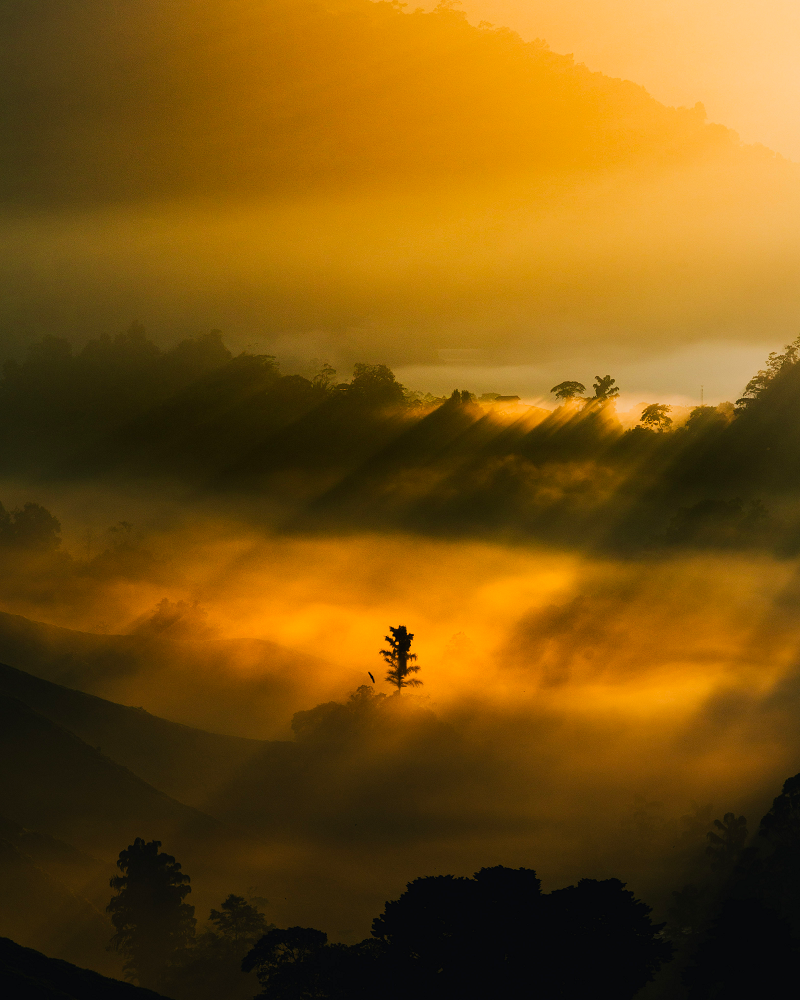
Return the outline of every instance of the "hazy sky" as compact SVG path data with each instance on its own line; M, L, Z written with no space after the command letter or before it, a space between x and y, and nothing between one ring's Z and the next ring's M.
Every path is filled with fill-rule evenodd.
M628 79L644 85L655 98L667 104L691 106L701 100L712 120L737 130L746 142L760 142L796 161L800 159L800 4L787 0L569 0L463 0L471 21L486 20L511 27L527 39L544 38L555 52L570 53L593 70Z
M443 392L455 387L541 396L566 376L589 384L595 374L613 373L631 398L690 402L736 398L761 359L796 336L800 311L800 167L748 147L695 112L667 110L622 76L669 105L705 105L709 118L800 161L800 92L794 49L800 17L788 4L665 3L464 0L467 14L547 40L554 53L571 53L598 75L492 32L471 30L460 18L405 15L356 0L336 0L337 14L321 8L306 22L303 5L227 0L167 5L141 0L122 5L75 1L32 8L17 5L0 44L0 89L7 89L12 150L0 198L0 275L7 291L0 306L0 354L21 353L29 340L52 332L78 341L140 321L164 343L217 326L231 345L277 354L285 364L327 359L346 377L355 361L390 364L414 388Z

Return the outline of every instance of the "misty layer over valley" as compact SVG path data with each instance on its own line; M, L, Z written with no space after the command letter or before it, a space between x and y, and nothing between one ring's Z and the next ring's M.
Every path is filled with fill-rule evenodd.
M217 330L162 350L139 325L78 347L49 335L5 366L2 380L4 509L0 513L0 692L3 714L3 934L109 975L122 975L105 912L114 858L137 838L161 842L189 874L197 920L232 895L277 928L323 928L333 941L355 948L382 907L417 876L470 875L484 868L535 869L546 894L583 879L619 879L654 908L679 956L651 986L670 997L699 939L682 907L702 922L730 871L713 853L714 821L746 816L752 833L797 761L798 447L800 365L796 343L772 354L735 402L678 412L658 403L618 416L614 376L554 385L552 410L465 388L439 399L400 384L386 365L358 363L344 378L322 360L302 374L284 374L272 356L232 353ZM381 637L399 621L411 625L422 687L400 691L384 679ZM176 997L201 995L195 972L173 962L169 976L138 971L138 981ZM255 974L236 972L255 936L233 963L231 997L257 993ZM192 961L213 963L208 926ZM347 952L362 973L375 958Z
M2 173L0 196L0 982L15 996L195 1000L488 1000L530 997L669 1000L772 995L800 956L800 339L797 335L799 167L707 120L703 107L675 108L497 25L471 25L450 0L429 11L369 0L31 1L0 3ZM764 364L711 405L682 405L628 384L621 371L677 351L729 362L763 347ZM537 366L558 376L514 389L510 373ZM430 371L462 373L441 395Z

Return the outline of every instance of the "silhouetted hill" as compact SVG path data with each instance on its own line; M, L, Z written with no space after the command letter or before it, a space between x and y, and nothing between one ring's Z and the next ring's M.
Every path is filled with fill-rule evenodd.
M258 739L284 732L293 713L307 707L306 691L313 686L316 697L340 697L362 680L354 670L350 676L319 659L264 640L246 639L174 640L154 635L103 635L81 632L32 621L20 616L0 613L0 661L49 681L124 704L145 705L148 711L208 730L243 734ZM92 738L93 746L105 744Z
M0 701L0 774L2 778L2 811L17 823L75 845L100 857L112 857L135 836L197 844L208 841L210 846L225 835L221 824L159 791L76 736L37 713L17 699L2 697Z
M19 825L78 848L109 864L137 837L159 840L178 857L193 880L193 903L202 910L216 904L236 886L253 884L253 877L267 861L266 844L255 834L245 834L168 796L59 725L25 705L22 701L4 696L0 698L0 812ZM86 888L88 899L99 908L104 908L110 896L107 871Z
M35 865L56 878L74 892L82 895L88 883L96 878L99 869L107 870L105 864L94 857L58 839L24 827L0 814L0 837L17 851L30 858Z
M0 59L7 155L2 198L13 203L111 200L205 192L255 192L458 177L548 169L599 167L651 158L666 162L724 144L736 156L735 137L724 128L704 124L704 111L665 108L635 84L593 73L540 42L525 43L508 29L476 28L444 5L431 13L404 13L395 4L348 0L323 3L241 0L175 6L135 0L122 9L99 1L3 3Z
M129 769L160 790L200 809L210 790L224 783L254 756L269 746L261 741L214 734L156 717L140 708L130 708L38 678L0 663L0 694L18 699L35 711L68 730L111 759Z
M125 982L108 978L58 959L50 958L39 952L22 946L7 938L0 938L0 989L9 1000L149 1000L156 1000L160 995Z

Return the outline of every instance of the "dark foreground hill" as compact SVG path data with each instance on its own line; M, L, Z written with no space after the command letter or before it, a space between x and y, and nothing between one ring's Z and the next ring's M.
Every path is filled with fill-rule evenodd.
M354 670L351 677L322 660L264 640L234 639L180 641L148 635L101 635L75 631L0 612L0 661L42 678L124 704L145 706L150 712L208 730L264 738L284 731L293 713L308 707L306 691L310 685L321 699L341 697L363 680Z
M49 958L39 952L19 945L7 938L0 938L0 990L8 1000L156 1000L160 995L118 980L108 978L58 959Z

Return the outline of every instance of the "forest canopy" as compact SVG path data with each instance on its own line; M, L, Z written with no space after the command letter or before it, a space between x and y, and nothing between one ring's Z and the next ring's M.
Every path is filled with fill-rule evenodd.
M48 336L33 344L25 360L5 363L0 388L4 474L84 480L94 476L166 478L235 503L253 496L271 524L288 530L353 525L410 530L425 534L508 535L618 548L687 545L735 547L765 546L788 554L798 544L792 493L800 479L800 371L796 342L771 355L767 367L751 379L737 405L696 406L683 422L673 423L668 405L651 403L642 409L636 425L625 430L616 415L617 384L612 375L598 376L586 397L578 396L579 381L555 385L556 408L549 410L490 393L479 399L465 388L440 399L402 386L387 365L358 363L344 381L328 362L315 361L301 374L283 374L274 357L244 352L234 356L216 330L161 349L135 323L126 333L90 341L76 351L67 340ZM44 547L49 529L31 504L4 522L7 541L39 530Z

